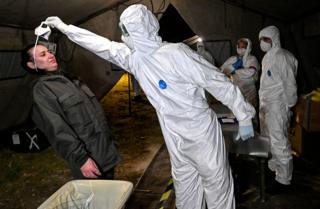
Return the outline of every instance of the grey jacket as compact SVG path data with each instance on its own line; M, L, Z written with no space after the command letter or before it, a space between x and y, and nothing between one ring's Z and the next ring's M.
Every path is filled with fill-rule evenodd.
M42 75L33 88L33 97L34 101L32 115L33 120L46 136L49 141L56 151L69 163L72 173L75 178L83 178L80 168L90 156L103 172L110 170L120 161L120 157L113 142L113 138L107 123L101 106L95 96L87 86L77 80L71 81L63 75Z

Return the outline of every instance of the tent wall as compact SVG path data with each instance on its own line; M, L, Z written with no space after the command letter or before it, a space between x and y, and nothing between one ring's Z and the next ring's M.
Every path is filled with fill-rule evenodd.
M224 2L220 0L210 0L212 1L202 0L195 1L189 0L171 0L171 2L177 9L181 15L189 25L194 32L205 40L230 40L233 44L233 53L236 53L235 46L237 39L244 37L250 38L253 43L253 49L252 53L256 55L261 60L263 54L259 47L258 35L260 30L265 26L270 25L275 25L280 28L281 32L285 34L286 29L283 23L275 18L267 17L260 13L247 10Z
M282 46L292 52L299 60L299 74L298 83L304 90L313 88L319 85L319 69L317 48L319 50L319 36L315 37L306 37L303 32L307 18L302 19L290 23L286 23L279 19L263 13L232 4L232 1L216 0L177 0L157 1L143 0L138 2L144 4L160 17L170 2L177 10L181 16L193 31L197 35L208 41L225 40L230 40L232 43L232 53L235 54L235 44L238 38L242 37L246 37L251 39L253 43L253 49L252 53L256 55L260 62L263 54L259 47L258 36L259 31L264 27L268 25L274 25L278 26L281 32ZM60 36L58 43L58 61L63 68L79 76L93 91L99 98L106 94L114 85L123 73L122 71L113 71L109 62L106 61L70 42L65 36ZM109 6L116 5L98 14L91 16L88 14L84 14L82 21L68 22L73 20L70 15L62 19L67 23L76 23L83 22L79 26L98 34L116 41L120 41L120 32L118 27L119 17L122 12L127 6L137 1L117 1L113 0ZM13 114L7 118L2 118L1 123L6 125L0 127L0 131L4 128L17 124L23 118L13 118L21 115L25 115L18 106L13 105L13 101L17 104L22 104L27 97L26 94L15 99L17 92L13 86L21 84L22 80L9 80L5 82L1 81L1 87L0 96L3 104L0 108L0 112L5 111L4 107L9 107ZM26 44L36 40L32 30L21 30L13 28L0 27L0 50L21 50Z
M80 76L89 86L95 93L99 97L105 95L114 85L119 79L123 72L116 72L111 69L112 67L110 63L83 49L81 47L75 46L75 50L72 59L69 63L66 63L66 68L75 74ZM121 35L120 30L118 26L119 22L119 18L122 12L130 3L130 1L125 4L120 4L116 7L87 21L79 26L97 34L115 41L121 41ZM59 42L60 46L60 50L61 58L66 57L70 57L70 50L64 50L67 49L71 49L74 44L69 41L63 40ZM155 1L152 5L149 0L145 0L140 2L140 3L144 4L150 8L148 9L153 9L155 13L160 12L158 8L166 8L167 4L162 6L161 1Z
M320 47L320 13L311 14L303 18L294 20L290 22L285 22L276 17L273 17L257 11L249 10L229 3L233 1L213 0L209 1L205 0L191 1L193 0L171 0L171 2L176 8L195 33L206 40L224 40L228 39L232 41L233 45L233 52L235 55L235 45L238 38L243 37L250 38L253 43L253 49L252 53L255 54L260 62L264 54L259 47L258 35L260 30L264 27L270 25L275 25L280 29L281 37L281 46L293 53L299 61L298 75L297 80L299 93L305 93L315 88L320 86L320 74L319 53L316 53ZM314 34L305 34L309 31Z
M34 39L33 31L28 30L24 30L12 28L4 27L0 27L0 51L14 51L21 50L24 46L27 43Z
M57 58L60 65L64 69L73 73L81 78L99 98L105 95L114 85L119 79L124 71L112 71L110 63L100 58L88 51L70 42L64 35L58 38ZM22 88L30 84L30 78L21 78L19 79L9 79L5 81L1 81L1 88L0 95L2 103L0 107L0 112L9 114L2 114L1 121L0 132L13 126L19 125L27 119L29 108L21 108L21 104L25 103L31 105L30 92L31 88ZM89 19L79 26L100 35L116 41L120 41L120 31L118 25L119 21L119 17L122 12L127 6L124 4L119 4L118 6ZM35 37L32 30L21 30L13 28L5 28L0 28L0 50L19 50L23 49L25 45L35 41ZM166 5L162 5L162 1L157 1L152 4L147 0L141 2L157 13L159 8L166 8ZM113 5L117 1L111 1L109 5ZM64 20L67 24L71 23ZM10 111L6 111L9 107Z
M60 60L65 60L65 57L71 61L64 62L64 68L73 73L77 75L87 83L88 85L99 98L101 97L109 91L119 79L123 72L118 72L112 71L110 63L98 57L92 53L72 43L64 36L58 44L59 48L59 56ZM111 10L90 20L83 24L79 26L102 36L107 37L112 40L116 40L120 37L117 29L118 21L119 17L118 16L117 11Z
M297 47L297 51L299 52L299 69L303 69L300 75L303 77L303 82L300 83L300 86L304 92L306 91L310 91L315 88L320 86L320 65L319 61L320 57L319 53L320 45L320 12L306 17L295 22L291 26L291 34L294 38L295 43Z

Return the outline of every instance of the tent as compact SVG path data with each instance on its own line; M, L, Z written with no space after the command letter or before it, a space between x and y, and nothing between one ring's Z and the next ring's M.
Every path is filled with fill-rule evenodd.
M93 32L116 41L120 41L120 31L118 27L119 17L122 11L128 6L134 3L145 4L160 19L165 16L168 8L174 7L177 13L197 36L201 37L208 43L226 41L230 42L230 54L235 52L234 45L239 37L249 37L253 43L253 51L261 61L263 53L259 50L258 35L261 28L268 25L275 25L280 28L283 46L295 54L299 61L299 69L298 78L299 92L306 92L320 85L320 65L318 61L319 56L317 51L320 47L320 1L314 0L296 1L280 0L276 1L254 0L149 0L93 0L89 1L81 0L70 0L66 1L58 0L2 0L0 4L0 94L1 101L0 106L1 121L0 131L17 126L27 120L31 105L30 94L33 78L27 75L21 68L19 64L19 54L25 45L35 41L34 28L49 16L59 16L65 23L72 24L85 28ZM82 78L94 92L99 99L108 92L119 79L123 72L107 62L67 40L61 33L56 33L51 36L51 41L57 43L57 55L60 65L64 68ZM177 33L164 25L160 26L167 29L167 34Z

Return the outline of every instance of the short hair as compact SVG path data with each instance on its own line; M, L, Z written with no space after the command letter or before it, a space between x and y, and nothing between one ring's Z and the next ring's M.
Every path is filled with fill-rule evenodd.
M246 39L242 38L237 41L237 46L240 42L241 43L245 44L246 48L248 45L248 41Z
M34 73L33 74L37 73L36 70L32 69L33 68L28 67L27 63L30 62L34 62L33 58L33 54L28 51L33 48L34 46L35 48L35 44L30 44L26 46L21 52L21 62L20 62L22 67L27 71L30 73ZM40 45L45 46L45 45L41 43L37 43L37 45Z

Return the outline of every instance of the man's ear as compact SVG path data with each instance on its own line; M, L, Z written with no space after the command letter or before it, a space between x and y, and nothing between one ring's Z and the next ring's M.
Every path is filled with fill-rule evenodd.
M32 69L35 69L35 65L34 62L28 61L27 64L28 67Z

